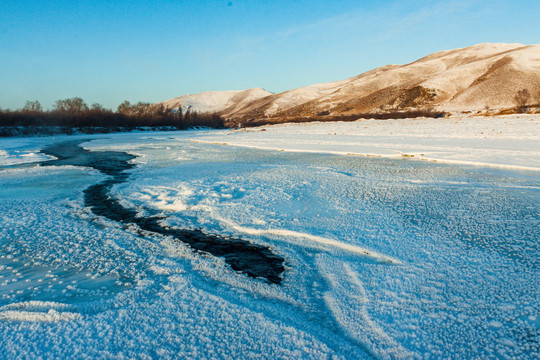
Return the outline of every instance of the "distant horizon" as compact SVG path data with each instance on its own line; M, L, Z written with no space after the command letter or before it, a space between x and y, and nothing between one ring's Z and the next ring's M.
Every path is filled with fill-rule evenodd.
M342 1L335 3L301 0L293 3L281 0L270 3L254 3L245 1L161 2L156 5L149 1L82 4L65 1L48 4L36 1L18 1L6 0L0 6L0 32L3 44L0 50L0 109L21 109L27 100L40 102L44 108L51 109L55 100L80 97L88 104L97 103L113 110L125 100L135 103L139 101L152 103L201 92L260 88L276 93L309 85L346 79L387 64L406 64L435 52L466 47L483 43L518 43L530 45L539 43L540 25L534 18L540 9L538 1L493 1L488 4L478 1L433 1L427 4L410 1L383 1L375 3L360 1Z

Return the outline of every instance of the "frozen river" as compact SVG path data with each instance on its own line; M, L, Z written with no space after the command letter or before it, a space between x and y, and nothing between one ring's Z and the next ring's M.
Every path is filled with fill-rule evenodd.
M540 179L538 172L431 163L408 158L394 159L253 149L192 141L205 136L203 131L169 133L148 133L0 140L0 202L0 357L12 358L28 356L130 358L382 358L534 358L540 356ZM179 241L178 234L197 233L216 239L239 241L254 249L262 249L283 262L283 268L270 278L236 267L225 255L201 250L189 242ZM119 182L98 166L52 162L40 149L68 140L79 140L88 151L125 152L134 156ZM130 212L123 220L100 213L85 197L85 190L107 183L105 207L114 204ZM146 227L141 219L152 219L153 227Z

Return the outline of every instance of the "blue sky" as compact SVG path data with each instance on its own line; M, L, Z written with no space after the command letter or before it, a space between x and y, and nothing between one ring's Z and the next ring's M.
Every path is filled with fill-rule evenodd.
M0 108L21 108L27 100L38 100L47 108L57 99L78 96L90 103L97 102L114 109L122 100L156 102L184 94L213 90L232 90L261 87L274 93L315 83L344 79L383 65L408 63L433 52L487 42L499 42L533 44L540 43L540 1L473 0L461 1L321 1L317 0L261 1L219 0L203 1L26 1L1 0L0 5Z

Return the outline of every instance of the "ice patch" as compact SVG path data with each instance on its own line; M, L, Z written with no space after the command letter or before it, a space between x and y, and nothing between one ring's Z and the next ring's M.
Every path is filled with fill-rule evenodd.
M193 189L184 184L177 184L176 187L155 186L151 187L146 187L132 196L144 202L145 206L149 206L164 211L179 212L187 210L196 210L208 213L214 219L234 230L244 234L260 236L268 236L276 238L292 238L298 241L300 245L319 249L331 249L344 251L372 259L377 262L396 265L403 264L400 260L391 257L356 245L341 242L337 240L295 231L284 229L260 229L243 226L217 215L212 206L203 204L195 204L192 198L195 193ZM221 191L210 191L206 195L211 197L231 199L236 197L226 191L236 193L245 191L241 187L240 190L227 188L224 184L219 184L214 187ZM265 225L266 221L259 219L252 219L253 225Z
M32 322L48 322L69 321L82 319L82 316L80 314L65 312L60 313L52 309L45 313L37 312L15 311L10 311L0 312L0 321L3 320L23 321Z
M71 309L71 306L62 303L39 301L30 301L26 302L13 303L0 307L0 321L5 320L32 322L53 322L79 320L83 318L80 314L63 310Z
M304 246L320 248L321 247L337 249L345 251L368 258L380 263L396 265L403 264L400 260L391 257L359 246L341 242L337 240L295 231L283 229L259 229L242 226L221 217L214 215L215 219L237 231L245 234L261 236L284 237L293 238L300 241L300 244Z
M22 151L14 150L9 152L5 150L0 150L0 166L4 166L19 165L30 163L36 163L42 161L53 159L53 157L31 151Z
M183 199L193 194L193 191L187 187L180 184L178 188L174 188L162 186L154 186L145 188L138 192L133 194L134 197L138 198L151 207L164 211L171 212L179 212L187 210L188 206Z
M71 309L72 305L67 304L63 303L48 301L37 301L33 300L35 301L30 301L13 303L5 305L0 307L0 311L7 311L11 310L22 311L20 310L29 311L45 311L52 310L59 311Z

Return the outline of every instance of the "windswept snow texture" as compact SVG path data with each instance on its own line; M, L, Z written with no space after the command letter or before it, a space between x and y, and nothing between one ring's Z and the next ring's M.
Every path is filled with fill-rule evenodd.
M465 359L478 358L531 359L540 356L540 245L540 179L537 171L426 162L407 158L396 159L266 150L191 141L230 136L228 131L194 131L177 133L137 133L87 137L82 146L90 151L117 151L135 155L128 181L112 184L108 190L123 208L136 210L139 217L161 217L161 226L178 227L242 239L267 248L284 259L287 267L280 285L264 282L232 270L222 258L201 254L171 237L145 231L133 224L119 222L97 215L84 205L84 189L111 178L91 167L10 165L0 169L0 357L10 358L303 358L310 359L419 358ZM37 139L4 139L2 149L38 154L43 146L81 137L58 137Z
M281 280L281 274L284 270L283 260L264 247L239 239L227 238L206 234L200 230L186 230L162 225L162 217L150 217L140 216L136 210L122 206L118 200L109 194L112 186L127 182L129 175L124 172L136 166L129 161L137 157L124 152L114 151L89 151L78 146L83 140L74 140L52 144L41 151L46 154L57 157L57 159L43 162L39 165L48 166L70 165L91 167L113 177L103 181L84 190L85 206L91 209L94 214L125 224L137 225L141 230L172 237L189 245L194 249L224 258L227 263L234 269L255 278L265 278L268 282L280 284Z

